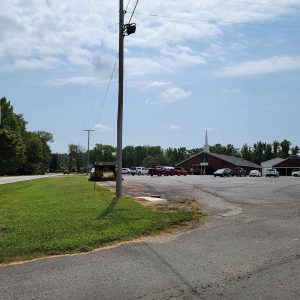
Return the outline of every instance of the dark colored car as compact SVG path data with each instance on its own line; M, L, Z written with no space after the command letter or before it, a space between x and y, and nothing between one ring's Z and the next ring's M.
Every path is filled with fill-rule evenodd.
M231 176L241 176L239 177L243 176L246 176L246 171L242 168L236 168L231 171Z
M214 177L218 177L216 176L223 177L228 177L232 174L231 173L232 170L228 168L221 168L223 169L218 169L218 170L214 172Z

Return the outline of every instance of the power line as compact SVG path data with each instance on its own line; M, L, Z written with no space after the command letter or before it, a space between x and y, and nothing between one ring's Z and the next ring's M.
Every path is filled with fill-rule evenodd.
M125 12L126 12L128 8L131 1L132 0L128 0L125 10Z
M292 6L283 5L275 4L260 3L251 1L246 1L230 0L222 0L228 2L233 2L243 4L247 4L259 6L263 6L274 7L290 9L295 9L300 10L300 7Z
M102 103L98 114L95 120L95 124L97 123L101 115L103 108L105 102L106 102L108 95L112 80L116 67L117 62L118 60L119 54L117 54L112 71L110 77L109 82L106 89Z
M138 12L137 14L143 15L151 17L155 17L171 19L177 20L190 21L206 22L211 23L233 24L239 25L256 26L266 27L277 28L298 29L300 29L300 26L277 25L271 24L250 23L244 22L240 22L226 21L215 19L208 19L194 18L180 17L161 15L157 14L149 13Z
M131 15L130 19L128 23L130 23L135 12L137 6L139 2L139 0L137 0L134 8Z
M100 108L99 112L95 121L95 125L97 123L101 115L103 108L104 105L107 99L108 95L112 80L116 67L117 62L119 57L119 52L116 57L112 72L111 73L111 74L108 85L106 89L104 97ZM131 14L131 15L130 19L128 23L130 23L134 14L139 1L140 0L137 0L133 10ZM125 11L125 13L130 4L131 0L128 0Z

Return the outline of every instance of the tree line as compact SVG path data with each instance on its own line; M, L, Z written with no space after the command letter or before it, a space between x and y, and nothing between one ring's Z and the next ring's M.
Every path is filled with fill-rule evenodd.
M51 133L43 131L34 132L26 130L27 123L21 114L14 113L12 104L4 97L0 99L1 114L0 137L0 175L31 174L43 174L48 170L51 157L51 151L48 143L53 141L53 137Z
M160 146L149 146L126 146L123 150L123 167L143 166L148 167L152 167L158 165L162 165L173 166L182 161L202 151L202 148L187 149L186 147L174 148L171 147L164 149ZM210 147L210 151L214 153L240 157L258 164L276 157L286 158L292 155L297 155L300 149L297 145L292 147L292 143L285 139L281 142L275 141L273 143L257 142L251 146L244 144L241 148L237 148L230 144L224 146L220 144L216 144ZM52 158L50 168L53 171L66 168L78 172L86 170L87 162L87 154L85 149L80 145L69 144L68 149L68 153L60 154L52 154ZM101 144L97 144L90 151L90 161L94 163L98 161L116 162L116 147L109 145Z
M13 107L10 102L5 98L0 98L1 112L0 137L0 175L29 174L43 174L47 171L53 172L68 169L71 171L85 172L87 165L87 151L83 146L74 144L68 144L68 153L52 153L48 144L53 141L53 136L50 132L41 131L33 132L26 130L27 123L21 114L17 114L13 112ZM123 150L123 167L143 166L148 167L159 165L173 166L182 161L202 151L202 148L187 149L186 147L173 148L171 147L164 149L160 146L126 146ZM231 144L225 145L217 144L210 146L210 150L214 153L240 157L258 164L276 157L286 158L290 156L299 154L299 146L293 146L290 141L285 139L280 142L275 140L271 143L259 141L251 145L245 144L240 148L236 148ZM89 152L90 162L105 161L116 162L116 147L98 143Z

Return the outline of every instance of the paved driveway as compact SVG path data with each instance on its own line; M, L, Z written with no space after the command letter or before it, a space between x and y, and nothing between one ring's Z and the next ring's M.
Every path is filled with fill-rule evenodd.
M154 238L140 242L124 244L116 248L81 255L46 259L8 267L0 268L0 299L171 299L300 299L300 235L300 178L216 178L196 176L178 177L134 177L126 176L124 182L125 188L129 193L159 195L166 198L183 197L193 198L202 202L211 215L200 227L189 232Z

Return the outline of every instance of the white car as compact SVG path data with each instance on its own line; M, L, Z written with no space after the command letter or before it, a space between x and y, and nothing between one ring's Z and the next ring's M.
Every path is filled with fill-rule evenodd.
M130 174L133 175L148 175L149 171L147 168L143 167L132 167L130 170Z
M300 177L300 170L298 171L291 172L293 173L291 175L295 177Z
M261 172L257 170L251 170L249 174L250 177L261 177Z
M130 174L130 168L122 168L122 174Z
M266 177L279 177L279 173L276 169L272 168L268 168L266 171Z

